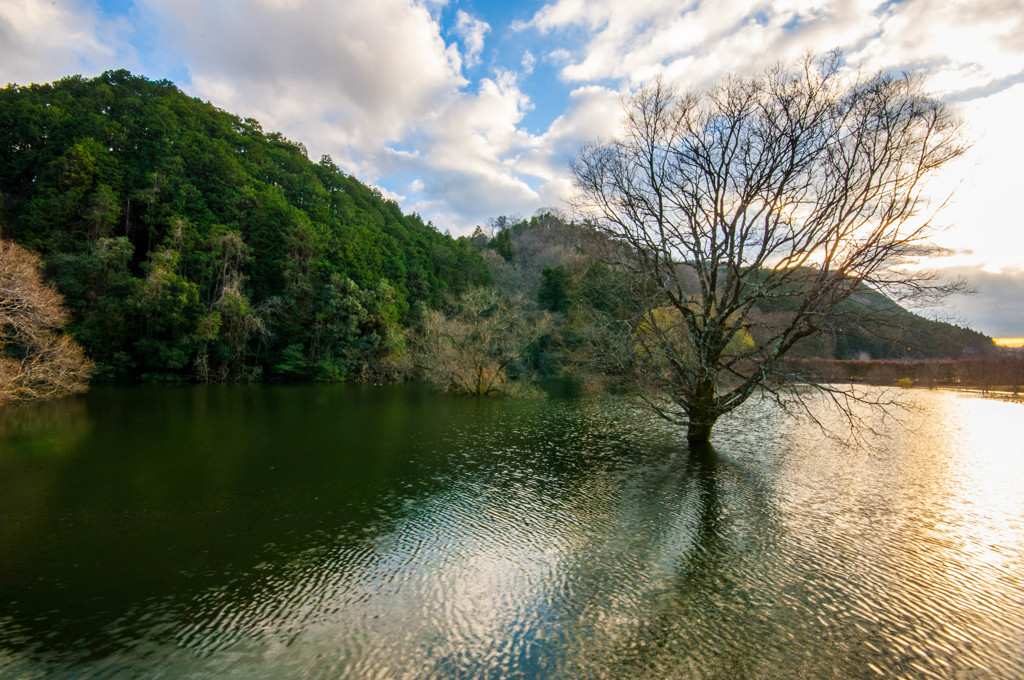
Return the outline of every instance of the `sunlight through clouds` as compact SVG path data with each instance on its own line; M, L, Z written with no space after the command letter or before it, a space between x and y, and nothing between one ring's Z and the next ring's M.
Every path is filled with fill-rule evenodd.
M1024 257L1024 218L1014 206L1020 190L1019 174L1016 169L1024 153L1024 135L1018 129L1019 112L1024 110L1024 82L1000 92L956 105L957 109L968 124L968 135L975 142L964 156L953 163L934 188L936 196L952 194L952 200L940 219L941 223L949 227L942 240L950 248L971 251L957 258L960 265L977 264L994 273L1006 267L1020 266Z

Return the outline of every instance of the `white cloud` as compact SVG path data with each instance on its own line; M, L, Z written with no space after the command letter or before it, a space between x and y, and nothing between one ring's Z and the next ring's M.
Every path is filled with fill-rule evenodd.
M923 0L889 3L878 0L789 0L749 2L745 0L705 0L681 5L673 0L658 0L642 3L624 3L617 0L559 0L540 9L528 24L545 34L571 28L588 30L588 44L576 58L562 50L557 56L570 59L560 74L571 83L615 79L637 85L660 73L683 85L699 87L711 84L727 73L755 70L775 61L789 61L802 52L844 48L850 61L861 63L868 69L930 67L937 90L946 93L962 92L1021 74L1024 69L1024 15L1019 0L982 0L978 2L942 2Z
M553 63L568 63L572 58L572 53L568 50L564 48L559 48L549 52L546 56L547 60Z
M364 166L367 154L373 154L389 141L403 138L411 122L432 116L467 82L460 76L461 60L456 49L442 41L439 26L425 7L405 0L382 0L336 3L308 0L264 0L259 4L233 0L219 2L144 0L166 31L164 38L176 47L189 66L192 80L189 89L223 108L260 119L266 129L277 129L317 150L336 153L349 170L375 175L375 168Z
M541 8L530 21L508 27L521 32L514 42L523 79L503 71L470 83L463 71L480 63L487 36L504 31L444 0L137 0L133 14L146 29L103 17L91 0L0 0L0 81L42 82L72 73L95 74L108 68L126 67L138 72L139 59L128 41L158 25L146 52L174 58L190 76L182 88L238 115L250 116L308 146L313 157L330 152L341 167L366 181L387 185L388 195L459 234L498 213L530 214L536 207L555 205L568 193L567 164L584 140L613 135L621 115L620 97L657 74L685 88L708 86L729 72L754 70L773 62L790 60L803 51L844 47L849 60L867 68L924 68L932 74L932 87L958 102L979 140L973 151L945 176L946 188L959 183L957 199L947 216L971 230L949 233L948 246L974 249L972 264L984 263L988 270L1020 261L1024 229L1015 207L1015 168L1024 148L1015 113L1024 109L1024 15L1019 0L905 0L896 4L880 0L644 0L557 0ZM522 124L532 105L529 88L547 77L537 60L553 66L573 89L562 112L537 112L555 117L546 131L532 136ZM545 103L563 94L544 92Z
M466 66L471 67L479 64L486 34L490 31L490 26L485 22L473 17L461 9L456 12L455 32L463 39L466 48L464 57Z
M951 248L971 250L971 255L958 258L963 263L976 263L990 271L994 271L1020 264L1024 255L1024 217L1017 206L1020 189L1020 164L1024 154L1024 133L1019 125L1019 112L1024 110L1024 82L996 93L961 104L958 108L967 123L967 136L975 142L965 155L945 169L933 188L934 195L943 197L952 193L952 202L941 215L942 223L950 226L949 231L942 235L941 242Z
M457 106L425 126L418 168L421 193L429 198L412 207L423 215L437 215L435 221L444 220L456 234L469 233L474 226L500 214L530 214L539 208L562 206L572 193L569 164L584 143L595 136L607 138L615 133L621 118L621 92L598 86L583 86L571 92L566 110L541 135L531 135L518 126L530 104L512 73L504 73L494 80L484 79L476 96L458 99ZM403 168L413 167L406 161Z
M566 111L553 122L546 133L538 141L540 147L558 151L575 151L587 140L597 138L609 138L617 132L619 122L622 117L622 100L626 93L612 90L601 86L592 85L578 88L572 91Z
M1024 32L1024 9L1018 0L977 0L970 2L937 3L930 0L910 0L894 5L883 15L879 32L864 43L861 49L848 52L851 59L862 63L869 69L906 68L923 68L928 71L933 88L942 96L957 95L979 89L985 90L1008 78L1024 76L1024 42L1020 37Z
M525 74L530 74L533 72L536 62L536 58L530 50L528 50L523 53L521 60L521 65Z
M953 311L956 321L994 337L1024 337L1024 270L1019 267L1007 268L997 274L976 266L948 268L940 272L948 276L965 276L977 291L974 295L955 296L949 300L946 308L936 311L940 314Z
M665 65L703 51L733 32L750 33L752 28L757 31L757 23L746 26L744 22L752 13L750 4L741 0L724 0L714 3L705 2L681 13L677 2L637 3L600 2L598 14L588 12L586 23L597 29L588 46L583 60L566 66L562 71L563 77L570 81L583 82L607 78L624 79L635 84L647 81ZM717 69L730 70L729 63L743 60L748 52L755 52L757 40L743 40L728 48L723 46L713 52Z
M48 82L70 74L97 75L105 70L125 67L134 68L137 64L137 55L125 39L131 28L124 20L111 21L102 19L85 3L67 2L56 3L45 0L0 0L0 84L11 82L24 84Z
M548 59L561 65L561 77L570 83L617 82L631 90L660 74L666 81L685 87L708 87L729 73L751 72L775 62L791 60L807 51L823 52L838 47L844 49L848 62L870 72L878 69L925 70L932 92L959 102L963 114L971 124L969 135L978 141L972 150L940 177L933 196L944 197L956 188L955 201L940 217L951 229L941 240L955 248L972 248L971 262L984 264L989 270L1021 261L1024 245L1024 224L1015 205L1017 165L1024 154L1024 135L1016 119L1024 104L1024 11L1019 0L981 0L977 2L946 2L919 0L891 3L880 0L796 0L758 1L728 0L681 3L665 0L628 4L615 0L557 0L538 11L528 25L546 36L585 32L585 48L574 53L563 48L548 54ZM620 110L608 104L592 109L584 126L592 130L607 129ZM567 121L559 118L548 136Z
M520 206L538 200L538 194L517 170L517 157L521 149L532 144L532 137L517 127L530 105L529 99L522 93L513 74L504 72L492 79L484 78L474 94L464 93L452 98L439 114L422 121L416 127L415 146L422 152L415 158L396 152L391 153L389 171L415 172L420 192L430 198L412 207L426 216L444 215L454 233L465 233L488 216L515 211Z

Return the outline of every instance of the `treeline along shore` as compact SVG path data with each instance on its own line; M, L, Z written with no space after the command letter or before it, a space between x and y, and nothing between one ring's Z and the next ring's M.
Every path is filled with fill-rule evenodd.
M849 382L876 385L897 385L909 387L947 388L1002 392L1018 395L1024 386L1024 351L1000 350L959 359L905 360L842 360L819 358L797 360L793 362L795 368L813 374L816 378L831 382Z

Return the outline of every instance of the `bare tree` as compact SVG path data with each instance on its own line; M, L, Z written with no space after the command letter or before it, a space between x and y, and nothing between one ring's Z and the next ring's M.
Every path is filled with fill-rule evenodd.
M68 319L61 296L42 281L40 257L11 242L0 240L0 402L57 397L86 390L93 367L78 345L60 331Z
M527 347L550 328L550 318L547 314L529 313L522 298L510 299L489 288L476 288L465 292L454 303L454 309L447 315L440 311L431 311L425 319L421 333L415 342L420 365L427 379L447 390L481 396L496 394L530 394L526 381L511 381L511 369L522 360Z
M959 124L941 103L926 95L918 77L880 74L868 78L844 73L838 53L821 58L808 56L794 67L778 66L749 77L732 77L706 92L679 94L657 81L627 102L622 137L585 146L573 166L579 209L614 245L608 256L621 271L634 272L648 298L631 318L620 319L620 349L627 348L635 387L660 416L687 427L690 442L706 442L717 419L736 408L762 386L779 398L807 379L788 370L783 359L798 343L835 330L860 300L880 292L896 300L940 297L963 287L962 282L946 283L910 263L933 251L934 216L922 192L924 179L965 151ZM840 402L851 395L829 392Z

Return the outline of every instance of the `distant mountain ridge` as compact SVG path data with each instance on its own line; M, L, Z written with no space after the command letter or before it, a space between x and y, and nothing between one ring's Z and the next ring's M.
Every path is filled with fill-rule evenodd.
M904 308L877 291L867 289L854 295L848 303L850 307L859 306L871 313L862 315L865 320L859 324L855 321L856 311L851 309L851 320L833 335L832 357L843 360L892 359L916 360L927 359L957 359L995 350L996 346L992 338L978 331L947 322L927 318Z
M798 343L790 358L917 360L924 359L956 359L995 349L994 339L980 332L945 322L928 319L904 308L883 294L864 286L839 306L834 324L824 334ZM493 221L499 226L488 240L481 229L473 238L478 247L490 249L492 256L489 260L499 285L505 280L512 281L511 287L525 288L529 294L538 288L541 305L552 311L564 312L574 304L598 305L600 301L580 283L589 277L582 271L589 267L587 249L579 245L590 242L599 248L586 227L570 223L551 214L543 214L528 220L501 218ZM760 315L784 314L800 302L798 293L790 298L781 298L757 308ZM690 293L700 293L697 279L693 278ZM510 267L518 273L500 275L501 269Z

